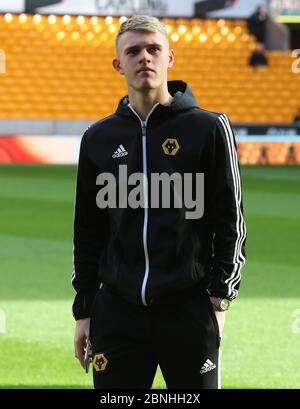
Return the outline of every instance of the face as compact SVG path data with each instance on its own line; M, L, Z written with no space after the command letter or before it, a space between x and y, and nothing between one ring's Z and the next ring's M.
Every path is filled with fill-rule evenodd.
M113 60L113 67L122 75L124 75L128 86L136 91L144 91L152 89L157 89L162 86L167 82L167 70L172 67L174 62L174 52L169 46L167 38L161 32L129 31L120 36L118 50L118 57Z

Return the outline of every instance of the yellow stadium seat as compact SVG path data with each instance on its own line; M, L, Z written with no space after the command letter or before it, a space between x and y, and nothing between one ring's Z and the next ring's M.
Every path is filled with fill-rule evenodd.
M0 118L19 118L96 119L113 111L119 99L127 91L123 79L112 70L111 61L114 55L114 31L119 25L119 18L113 18L111 22L107 22L104 17L97 17L97 21L92 22L91 18L71 16L68 23L62 16L53 16L13 15L12 21L6 21L3 15L0 15L0 35L1 47L7 52L7 73L1 76L0 91ZM299 104L297 96L300 85L300 77L291 73L292 56L290 52L268 52L270 66L254 70L248 66L248 59L255 45L255 38L247 32L247 24L245 20L201 19L170 19L163 20L178 37L171 39L172 46L177 50L175 67L169 72L170 79L183 79L190 83L199 102L204 108L219 111L225 111L232 116L232 120L237 122L248 121L286 121L294 116Z

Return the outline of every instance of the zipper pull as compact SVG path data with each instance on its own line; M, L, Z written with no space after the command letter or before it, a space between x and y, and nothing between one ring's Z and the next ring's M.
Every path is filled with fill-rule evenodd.
M146 124L144 121L142 124L142 135L145 136L146 136Z

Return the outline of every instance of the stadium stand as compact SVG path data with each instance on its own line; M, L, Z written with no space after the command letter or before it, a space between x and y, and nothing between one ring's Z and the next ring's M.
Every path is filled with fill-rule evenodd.
M114 38L122 18L98 17L15 14L0 14L0 46L6 53L6 75L1 75L0 88L0 119L97 119L107 115L114 111L119 98L127 92L122 78L112 70L111 61L114 55ZM256 45L256 40L248 31L246 21L237 20L163 19L168 28L171 45L178 51L174 68L170 72L170 79L185 79L194 91L200 106L209 110L226 112L234 123L246 122L265 123L292 123L299 106L298 91L300 87L300 75L293 74L291 67L293 60L291 52L267 51L269 66L257 68L249 67L248 60Z

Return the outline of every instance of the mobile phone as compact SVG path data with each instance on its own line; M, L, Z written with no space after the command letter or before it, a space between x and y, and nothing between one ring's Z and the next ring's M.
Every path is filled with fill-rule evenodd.
M84 364L86 373L90 372L89 371L89 367L92 360L92 346L89 340L87 343L87 345L85 351L84 360Z

